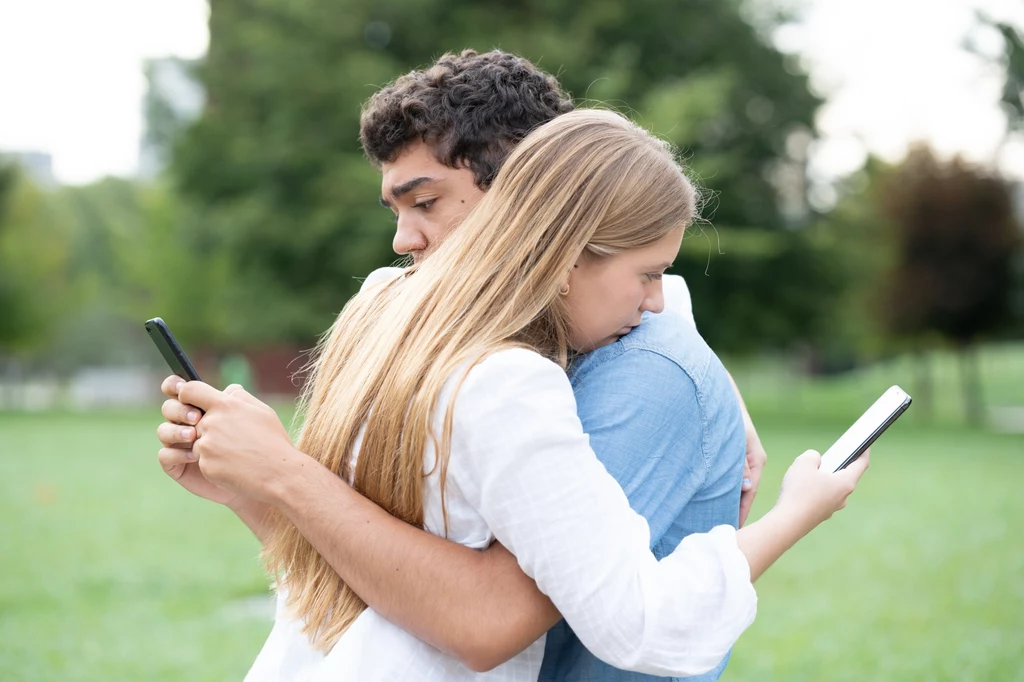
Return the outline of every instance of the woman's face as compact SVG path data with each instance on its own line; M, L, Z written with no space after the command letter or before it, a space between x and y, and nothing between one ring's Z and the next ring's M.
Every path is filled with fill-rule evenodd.
M671 265L679 250L683 233L683 227L669 233L653 244L606 257L595 257L585 252L569 275L569 292L566 297L571 323L570 344L577 352L587 352L616 341L640 323L642 313L646 311L657 313L663 311L662 275Z

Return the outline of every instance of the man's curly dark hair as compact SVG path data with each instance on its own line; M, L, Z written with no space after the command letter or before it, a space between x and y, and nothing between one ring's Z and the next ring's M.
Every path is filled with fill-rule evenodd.
M496 50L482 54L466 49L460 55L446 54L430 67L405 74L372 96L365 105L361 115L360 138L365 153L375 165L394 161L408 143L420 139L429 146L440 163L453 168L465 167L471 169L478 187L488 189L510 150L534 128L574 108L572 101L562 90L554 77L540 70L527 60L515 55Z

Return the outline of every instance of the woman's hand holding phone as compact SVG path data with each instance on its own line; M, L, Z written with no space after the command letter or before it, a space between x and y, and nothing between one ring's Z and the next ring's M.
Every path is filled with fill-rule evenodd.
M869 466L870 449L840 472L833 472L821 467L821 456L816 451L810 450L797 457L784 476L776 508L786 513L803 526L804 535L845 506L849 495L853 493L861 477Z
M844 469L834 473L821 467L821 456L815 451L807 451L796 458L785 475L776 505L758 520L739 529L736 536L740 551L745 555L749 565L751 580L755 580L785 552L817 526L843 507L868 466L870 455L866 452Z

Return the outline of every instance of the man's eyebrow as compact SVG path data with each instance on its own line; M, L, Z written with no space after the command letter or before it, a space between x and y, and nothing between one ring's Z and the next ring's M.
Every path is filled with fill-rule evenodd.
M397 199L403 195L408 193L425 184L436 182L438 179L427 176L419 176L399 185L392 186L390 190L391 196Z
M399 185L392 186L390 192L391 196L397 199L423 185L437 181L437 179L429 176L419 176ZM391 208L391 202L382 195L379 199L381 205L386 208Z

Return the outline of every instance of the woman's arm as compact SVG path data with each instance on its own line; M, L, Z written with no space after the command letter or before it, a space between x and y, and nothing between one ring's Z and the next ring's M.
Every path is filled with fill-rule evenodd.
M808 451L796 458L785 475L778 503L759 520L739 530L736 535L739 547L749 562L752 581L757 579L786 551L817 526L846 505L846 500L869 465L870 451L868 451L846 469L837 473L820 470L821 457L816 451Z
M590 652L617 668L670 676L700 675L717 665L752 620L757 606L750 575L757 576L828 513L801 503L779 505L777 512L750 526L738 540L735 529L726 526L685 538L673 554L658 562L650 552L647 522L631 510L623 492L595 457L577 417L572 392L564 371L525 349L494 354L474 369L461 388L456 404L453 450L447 473L484 518L497 538L517 557L525 572L536 580ZM810 488L828 486L830 482L816 477ZM819 495L813 499L832 503L835 496ZM801 478L796 491L808 488ZM818 473L810 455L804 459Z

